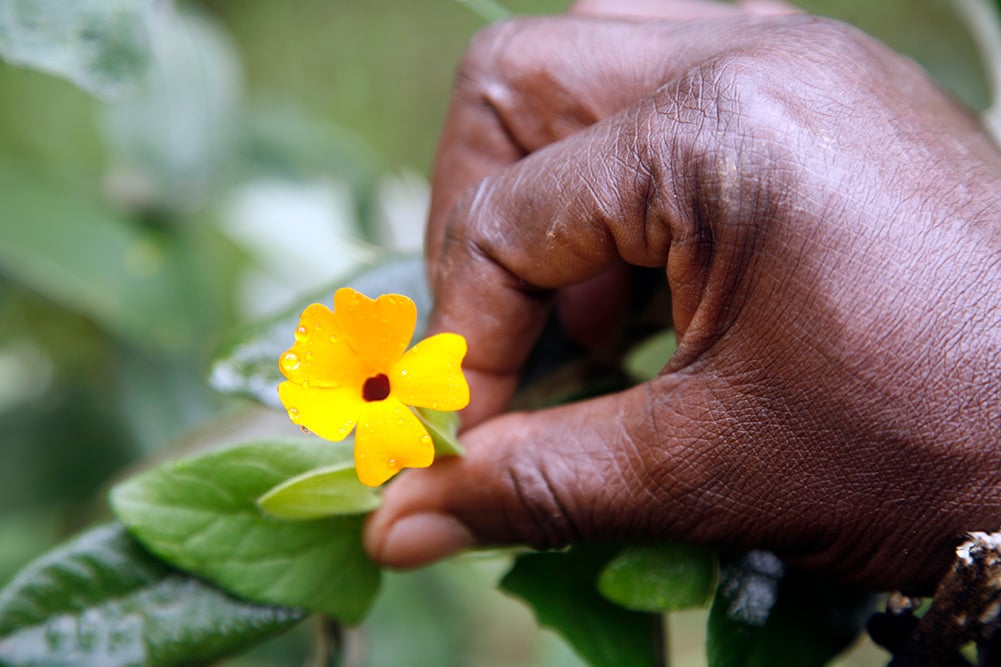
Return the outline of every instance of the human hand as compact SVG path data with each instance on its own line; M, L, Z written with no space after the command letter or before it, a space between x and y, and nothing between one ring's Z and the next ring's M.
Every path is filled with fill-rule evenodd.
M462 67L435 166L428 252L436 299L431 330L459 331L470 342L466 365L474 399L466 414L466 456L401 476L367 526L366 541L372 556L391 566L414 567L475 544L523 543L546 548L574 541L625 538L683 539L728 549L771 548L793 563L880 588L929 589L951 560L951 549L966 530L996 530L1001 516L1001 156L972 114L937 89L917 66L857 31L832 21L797 15L764 16L775 3L733 6L684 1L659 5L666 14L648 22L581 16L512 21L487 30L474 41ZM620 264L664 268L680 347L657 379L624 392L532 414L503 412L554 299L561 299L561 315L582 329L624 314ZM604 4L591 2L586 11L602 14Z

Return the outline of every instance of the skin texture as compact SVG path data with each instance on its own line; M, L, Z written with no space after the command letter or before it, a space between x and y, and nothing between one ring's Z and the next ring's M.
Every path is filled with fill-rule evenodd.
M415 567L470 546L518 543L554 548L576 540L681 539L728 549L767 548L791 563L878 588L929 591L952 559L952 549L966 531L1001 528L1001 154L972 114L940 91L917 66L852 28L765 1L731 6L689 0L674 2L578 2L568 16L510 21L477 35L461 66L435 166L428 241L429 269L437 299L431 329L466 335L472 402L464 414L466 456L400 476L367 526L366 545L373 557L388 566ZM657 379L628 391L536 413L504 413L525 359L553 306L581 340L598 340L622 309L628 289L626 265L663 269L680 348Z

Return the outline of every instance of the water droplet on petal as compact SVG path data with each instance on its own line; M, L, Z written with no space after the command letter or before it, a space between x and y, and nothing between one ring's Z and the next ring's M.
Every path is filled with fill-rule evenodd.
M391 458L387 461L387 465L391 468L396 468L398 465L396 459Z
M347 428L342 426L338 428L338 434L342 436L344 436L348 433Z
M430 436L428 435L423 435L420 440L423 445L431 444L432 441Z
M295 339L300 342L305 342L308 338L308 331L306 327L300 324L295 331Z
M281 363L283 369L290 372L296 370L300 367L300 363L298 355L292 352L288 352L283 357Z
M400 372L401 377L402 376L406 376L408 375L408 371L406 369L402 369Z
M329 336L329 342L332 343L332 344L337 342L337 337L336 335L333 335Z
M299 411L296 407L292 407L287 410L289 418L295 421L299 415Z

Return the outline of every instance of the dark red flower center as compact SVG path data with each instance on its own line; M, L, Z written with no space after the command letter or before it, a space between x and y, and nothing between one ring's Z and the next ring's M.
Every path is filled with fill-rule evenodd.
M378 374L367 379L363 385L362 392L364 400L370 402L381 401L387 398L390 393L390 385L389 378L384 374Z

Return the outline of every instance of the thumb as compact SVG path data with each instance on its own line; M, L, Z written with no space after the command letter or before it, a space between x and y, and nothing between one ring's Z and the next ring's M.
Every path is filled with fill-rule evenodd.
M423 565L469 547L518 543L543 548L562 546L576 540L658 534L691 534L708 507L698 499L719 490L705 480L707 457L697 455L700 429L676 407L700 404L685 395L691 391L668 375L624 392L532 414L513 413L487 421L464 434L467 456L439 461L431 469L409 471L387 489L382 507L369 519L364 540L371 556L384 565L407 568Z

